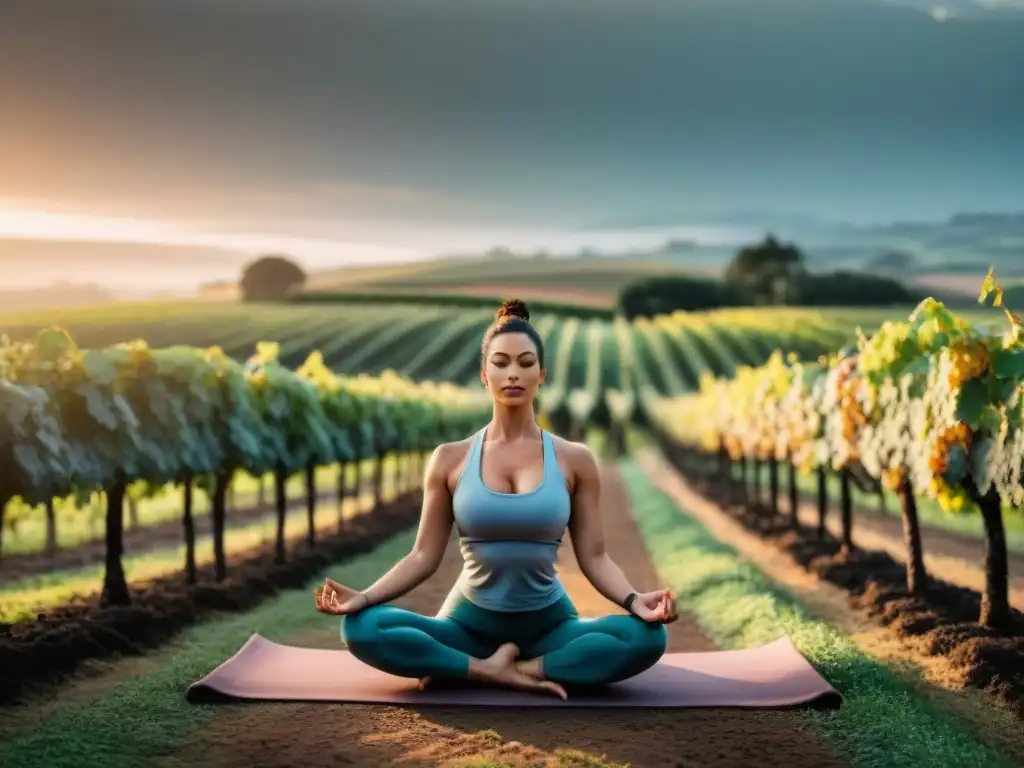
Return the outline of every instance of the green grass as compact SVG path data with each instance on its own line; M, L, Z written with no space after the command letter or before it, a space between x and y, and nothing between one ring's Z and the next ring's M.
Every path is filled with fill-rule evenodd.
M187 628L163 655L167 661L148 674L127 678L92 700L75 702L60 709L26 730L5 734L0 720L0 765L22 768L77 768L88 764L110 768L146 766L185 743L214 717L220 706L188 704L183 696L186 688L238 650L254 631L273 641L282 642L295 633L321 628L326 635L337 636L338 620L318 613L313 609L309 590L324 577L320 576L300 590L283 591L253 611ZM409 549L416 532L408 530L370 553L329 571L331 576L359 589L368 586Z
M917 509L920 523L928 527L978 539L984 538L984 525L978 509L972 504L959 513L945 512L936 501L926 497L917 497ZM1012 552L1024 554L1024 511L1007 507L1003 515L1007 547ZM855 505L879 511L899 519L901 515L898 501L892 493L887 493L885 509L880 508L877 494L862 491L855 485L851 486L851 497ZM799 474L797 482L801 492L817 499L817 480L813 476ZM829 498L838 499L840 494L840 482L838 477L830 475L827 481Z
M682 603L720 647L745 647L769 641L786 632L811 662L847 697L843 708L833 713L804 712L799 715L856 766L924 765L931 766L1008 766L1011 762L975 737L965 724L936 704L923 701L883 665L864 655L850 639L827 624L810 618L796 601L678 509L649 482L635 463L626 461L623 470L644 540L659 571L679 594ZM186 629L159 657L160 665L147 674L128 677L90 698L79 697L29 725L0 722L0 764L28 768L60 768L83 765L126 766L149 765L185 744L213 719L220 706L187 704L183 690L237 650L254 631L280 643L297 633L321 627L333 636L337 622L312 611L308 592L321 576L300 590L283 591L250 613L225 617ZM365 587L408 550L416 533L411 529L364 556L331 570L331 575L358 589ZM592 756L567 752L559 756L565 766L610 766ZM478 766L501 765L481 757Z
M394 303L415 306L443 305L447 307L463 309L485 309L492 315L496 307L502 303L508 291L496 285L491 293L485 294L475 291L467 293L450 293L412 289L407 292L395 291L337 291L307 292L294 297L290 302L301 305L333 303L347 305ZM531 299L527 301L532 312L611 320L614 316L614 295L608 296L605 304L596 306L571 301L571 294L564 301L545 299Z
M104 534L105 507L102 494L95 494L90 506L78 509L70 502L56 504L58 549L65 549L102 539ZM16 508L7 509L6 527L0 552L0 570L5 555L32 555L41 553L45 547L46 526L43 506ZM180 488L168 486L163 494L138 501L138 525L142 528L180 520L182 513L182 494ZM258 498L257 479L243 472L238 472L233 483L235 507L241 509L254 507ZM324 466L317 469L316 485L322 492L337 487L337 466ZM289 499L305 498L305 477L299 473L287 479L286 490ZM198 518L210 514L210 499L204 492L196 490L193 503L193 515ZM272 474L264 478L265 504L273 505ZM356 478L356 465L349 464L347 475L347 487L352 489ZM372 470L372 460L361 462L359 470L367 478ZM385 477L390 477L396 460L389 456L385 461Z
M0 621L15 622L31 618L41 611L49 610L69 602L73 597L89 595L100 591L103 581L104 567L101 563L85 567L60 570L12 581L0 588ZM129 584L136 586L182 572L185 561L185 546L181 544L126 557L122 561ZM228 557L254 550L276 540L276 515L269 511L261 520L229 528L225 540L225 550ZM286 520L285 535L290 547L303 546L308 526L304 510L293 510ZM337 507L335 502L318 504L315 511L315 527L321 533L335 531L337 524ZM214 561L212 534L196 537L195 553L197 565L201 567ZM346 517L355 514L356 501L349 498L345 512ZM368 495L359 501L364 503L370 499Z
M599 259L567 259L563 258L494 260L475 258L444 258L408 264L368 268L346 268L321 272L311 276L305 289L312 291L391 290L444 291L469 286L495 285L522 288L536 287L548 292L557 287L607 294L612 300L624 284L638 277L667 274L693 274L692 269L662 260L631 257L603 257ZM529 301L529 296L524 294L523 299Z
M97 593L102 588L104 564L98 564L81 567L55 570L10 581L0 586L0 621L14 622L30 618L40 612L65 604L74 597ZM124 557L122 561L129 585L138 586L182 572L185 561L185 547L183 543L159 548ZM231 526L229 511L225 542L225 550L228 557L253 551L274 541L276 536L276 512L270 509L258 520ZM285 535L289 548L303 546L308 528L305 508L291 507L285 521ZM321 534L335 532L338 522L337 502L333 500L319 502L315 508L314 519L315 528ZM373 497L369 491L358 497L348 496L344 509L344 517L351 517L362 512L372 514ZM195 544L196 564L201 567L214 561L212 533L197 536ZM397 492L392 475L386 472L383 490L384 502L393 499ZM289 494L290 499L304 498L304 485Z
M829 624L811 617L791 593L781 588L682 511L652 484L635 462L626 461L622 471L631 496L640 531L656 568L669 586L678 592L681 607L695 616L702 630L721 648L752 647L788 635L803 654L846 699L842 708L832 712L801 711L800 717L855 766L993 766L1013 764L1008 757L981 741L966 722L935 702L925 700L883 664L864 653L853 640Z

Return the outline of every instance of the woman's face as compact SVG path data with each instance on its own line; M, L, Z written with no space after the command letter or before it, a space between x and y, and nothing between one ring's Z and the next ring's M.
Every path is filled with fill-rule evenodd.
M538 388L546 376L546 371L541 369L535 345L528 335L518 332L508 332L496 336L491 340L481 376L491 395L497 402L511 406L525 404L533 401Z

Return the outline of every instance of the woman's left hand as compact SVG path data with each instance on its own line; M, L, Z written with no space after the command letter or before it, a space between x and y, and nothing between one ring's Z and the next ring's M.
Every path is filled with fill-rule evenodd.
M667 588L650 592L638 594L631 606L631 612L646 622L667 624L675 621L678 617L676 610L676 599L674 593Z

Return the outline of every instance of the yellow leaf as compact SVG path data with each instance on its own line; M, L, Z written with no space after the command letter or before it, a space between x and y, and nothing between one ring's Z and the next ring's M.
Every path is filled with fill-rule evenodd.
M262 341L257 343L256 347L257 351L257 357L260 363L265 364L272 362L277 359L280 348L279 342L270 342Z

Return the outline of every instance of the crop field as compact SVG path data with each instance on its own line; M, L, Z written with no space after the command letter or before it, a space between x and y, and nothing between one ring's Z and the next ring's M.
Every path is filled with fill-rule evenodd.
M154 348L181 345L221 348L228 356L244 362L262 340L279 342L281 364L295 369L316 349L330 369L343 374L376 374L389 369L415 381L436 380L476 387L480 338L493 317L493 309L452 308L441 305L368 304L255 306L233 303L183 302L127 305L0 319L0 329L15 340L29 338L50 323L64 327L82 347L99 347L142 339ZM539 313L533 319L544 338L550 377L543 407L582 425L592 421L607 426L613 413L627 418L636 409L638 392L674 395L697 389L701 375L730 376L739 365L760 365L777 348L809 360L854 341L858 326L868 332L892 314L884 312L732 309L634 321L595 319Z
M1006 317L988 309L951 319L933 307L921 322L950 325L948 340L920 341L917 357L953 355L957 384L922 384L945 420L921 438L892 427L904 395L884 389L886 408L876 417L838 390L827 400L836 351L870 337L864 377L907 364L921 376L897 310L728 309L628 321L538 311L550 372L540 405L544 425L588 442L602 459L602 510L613 555L634 583L675 588L683 615L670 634L670 651L742 647L787 634L847 700L832 713L665 712L608 716L599 727L584 713L553 716L549 725L510 713L437 719L353 707L336 744L315 740L324 709L308 704L287 711L263 704L240 711L186 705L183 687L227 657L251 631L296 644L337 646L337 631L313 611L308 591L327 572L364 587L407 551L419 512L423 465L432 446L485 424L490 409L477 384L479 341L493 310L400 302L254 306L210 301L125 305L4 318L1 433L0 668L9 717L0 728L0 763L66 765L101 756L110 765L153 764L272 765L413 760L435 765L628 766L703 758L709 766L745 763L753 744L791 762L810 755L817 765L1013 765L1024 759L1020 699L1022 535L1011 460L999 453L1000 529L992 533L993 502L963 478L982 477L980 460L969 453L1002 414L1011 443L1020 432L1015 401L960 405L962 386L981 376L1017 382L1018 346L1001 350L984 328ZM460 566L454 549L437 576L403 603L426 614L434 612ZM583 615L608 613L565 549L560 568ZM640 722L666 735L656 747L631 737ZM995 374L960 352L982 343ZM103 670L79 691L76 674L101 662ZM270 756L264 746L279 736L290 748ZM872 511L883 481L890 509ZM54 706L53 685L77 692ZM905 537L909 518L926 544ZM892 472L894 450L911 470ZM894 727L907 734L895 748L888 737ZM70 333L36 335L53 323ZM117 714L118 729L96 720ZM859 462L842 463L857 444Z
M694 270L662 261L639 258L603 257L599 259L531 258L518 257L510 259L444 259L385 267L359 268L328 271L312 275L305 288L308 293L352 292L394 292L466 294L498 298L513 294L527 300L546 299L593 306L612 306L620 289L628 282L646 275L695 274Z

